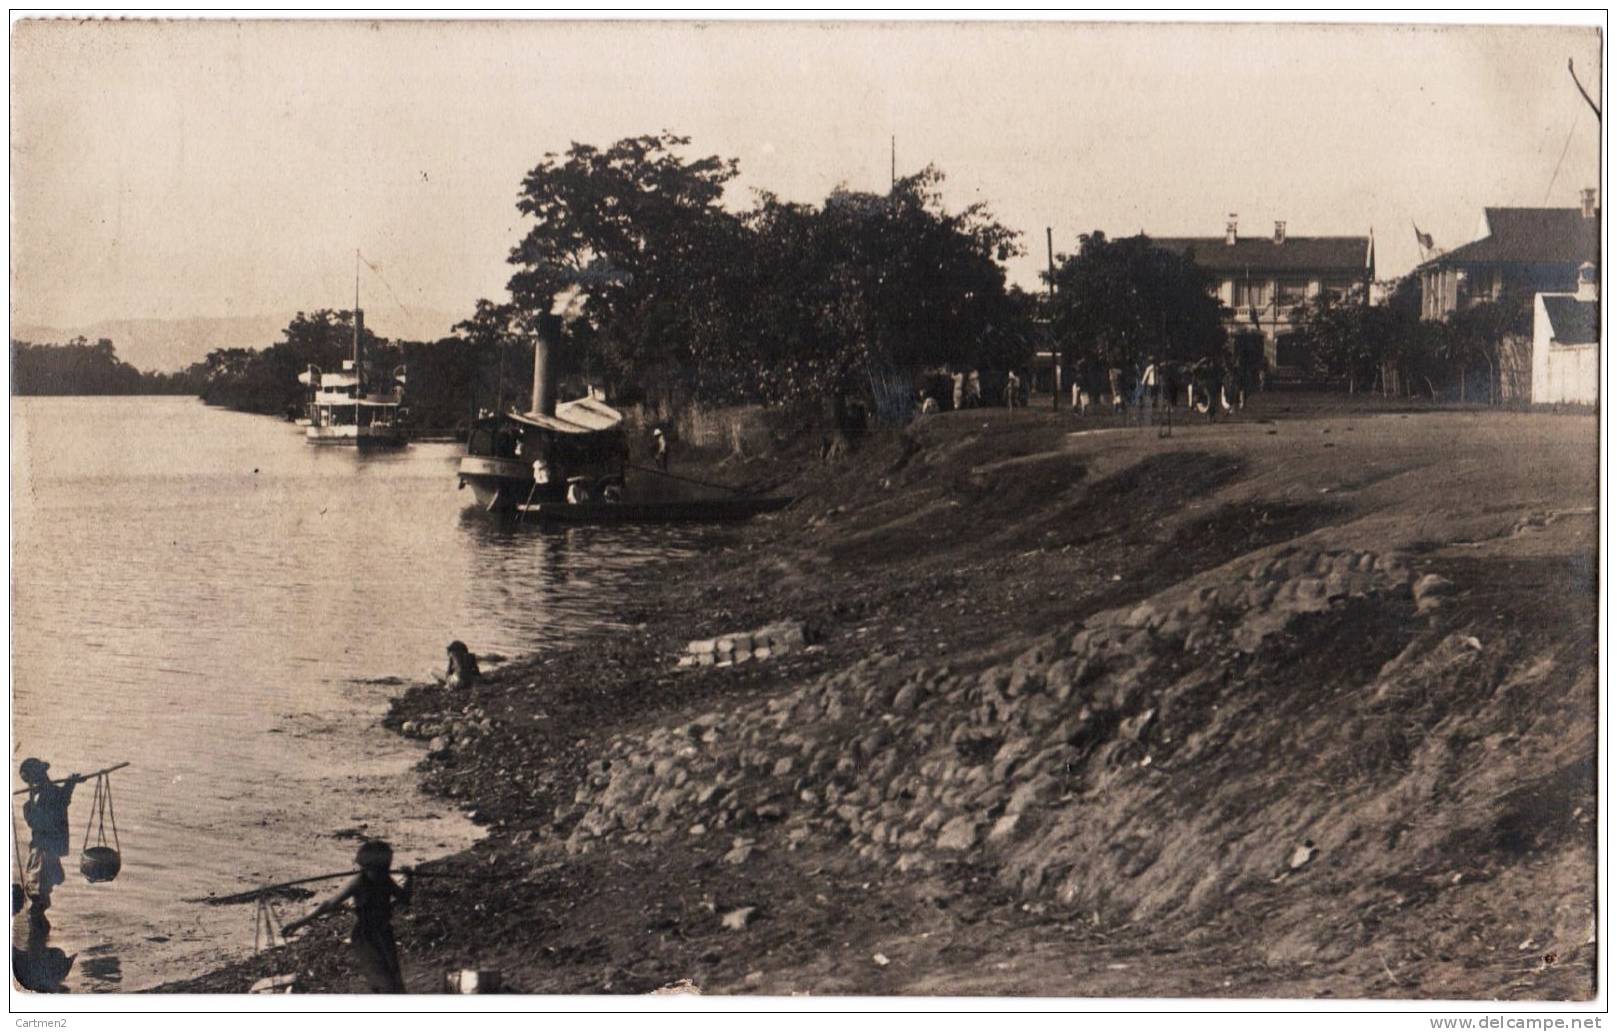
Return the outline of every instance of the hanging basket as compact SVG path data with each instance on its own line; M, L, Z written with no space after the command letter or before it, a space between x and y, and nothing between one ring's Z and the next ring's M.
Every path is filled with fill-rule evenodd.
M81 851L80 871L91 884L113 881L120 872L122 864L110 787L110 777L104 772L96 777L94 803L95 817L86 829L85 841ZM112 832L112 845L108 844L106 832L109 824ZM90 844L92 830L95 834L96 845Z
M121 869L121 857L119 851L109 846L93 846L84 850L81 856L80 869L85 878L92 883L106 882L115 879Z

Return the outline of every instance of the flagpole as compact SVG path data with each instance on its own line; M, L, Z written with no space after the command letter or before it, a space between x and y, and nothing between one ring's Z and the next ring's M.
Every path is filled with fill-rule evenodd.
M359 271L360 253L356 247L354 269L355 301L352 315L353 331L353 359L355 379L355 438L358 443L361 402L360 400L363 392L363 380L361 364L359 318Z

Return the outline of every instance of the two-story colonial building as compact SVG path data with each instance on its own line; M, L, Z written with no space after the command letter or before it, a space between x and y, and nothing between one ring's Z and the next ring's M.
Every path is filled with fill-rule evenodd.
M1374 233L1368 236L1288 236L1285 221L1276 221L1272 237L1240 237L1236 217L1231 215L1224 238L1153 238L1154 245L1189 257L1215 275L1217 295L1228 311L1225 327L1233 334L1256 332L1262 336L1266 366L1283 374L1306 365L1293 340L1293 309L1325 292L1343 298L1356 294L1367 299L1375 271Z
M1498 300L1507 290L1526 294L1575 292L1579 286L1579 268L1589 263L1599 269L1599 210L1593 188L1582 191L1582 204L1576 208L1486 207L1476 239L1419 265L1422 290L1422 318L1441 321L1454 311L1482 302Z

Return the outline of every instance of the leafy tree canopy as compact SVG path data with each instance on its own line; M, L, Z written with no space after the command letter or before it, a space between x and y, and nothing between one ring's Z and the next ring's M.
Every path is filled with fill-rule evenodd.
M507 258L517 269L508 283L518 324L531 331L538 315L549 312L561 292L580 285L587 290L572 330L582 344L620 376L655 360L665 334L688 334L692 293L716 276L724 263L741 257L726 249L735 236L735 218L719 207L725 186L736 174L736 162L713 156L688 161L681 152L690 139L666 133L624 139L604 150L577 142L563 155L550 154L525 176L516 207L536 222Z
M1155 246L1144 234L1114 241L1097 231L1083 237L1077 255L1062 256L1055 273L1056 296L1051 317L1052 329L1068 354L1089 355L1109 365L1135 369L1151 358L1191 361L1219 354L1225 343L1221 304L1213 292L1215 278L1190 258Z
M51 343L39 344L13 339L11 343L12 393L19 395L112 395L190 393L195 389L194 381L182 374L142 373L118 357L111 339L101 338L92 344L81 336L63 344Z
M938 188L943 174L931 167L897 181L887 196L837 189L819 206L788 203L764 193L745 218L753 258L730 285L738 318L729 342L711 341L712 352L692 357L708 380L722 381L723 371L732 370L737 383L712 382L712 391L784 402L832 391L862 390L900 371L942 366L1000 366L1025 362L1031 349L1029 310L1011 297L1000 262L1019 252L1015 233L995 221L981 203L953 213L944 208Z
M552 310L561 292L581 286L585 293L567 333L572 355L587 354L586 369L617 381L686 389L707 401L786 401L863 388L897 370L952 364L997 364L1024 361L1031 346L1027 306L1011 298L1001 263L1017 252L1017 238L979 203L952 213L941 202L942 174L932 167L898 181L886 196L838 188L820 205L797 204L761 192L751 210L733 215L719 205L726 185L736 174L736 162L714 156L687 160L688 138L665 134L625 139L604 150L577 143L564 155L549 155L525 177L517 208L536 222L509 259L518 269L509 282L516 325L531 331L535 315Z

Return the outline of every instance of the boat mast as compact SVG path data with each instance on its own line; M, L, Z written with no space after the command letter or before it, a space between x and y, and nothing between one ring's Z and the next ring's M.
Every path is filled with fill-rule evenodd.
M363 391L363 381L361 361L359 282L359 269L360 253L356 247L354 269L355 299L352 317L353 329L353 361L355 380L355 407L354 420L356 440L359 434L360 412L360 402Z

